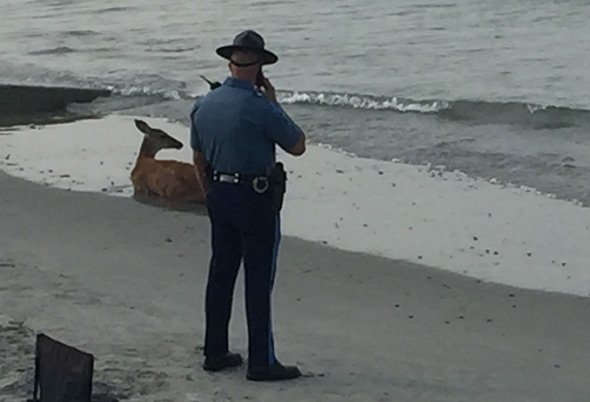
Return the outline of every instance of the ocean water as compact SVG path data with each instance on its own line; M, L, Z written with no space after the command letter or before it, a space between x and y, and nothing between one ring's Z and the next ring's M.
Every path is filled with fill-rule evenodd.
M413 164L443 165L449 170L456 169L474 177L535 188L542 192L590 205L590 75L587 67L590 63L590 8L586 1L506 1L480 2L473 0L436 1L346 0L330 3L302 0L296 2L219 0L215 2L174 1L0 0L0 82L4 84L43 84L112 90L114 95L86 104L68 106L72 112L87 113L128 112L168 118L185 123L193 98L209 90L198 74L221 81L227 73L226 63L214 54L215 47L231 42L237 31L253 27L265 36L268 47L279 55L281 61L265 71L281 92L282 102L315 143L324 143L364 157L382 160L396 159Z

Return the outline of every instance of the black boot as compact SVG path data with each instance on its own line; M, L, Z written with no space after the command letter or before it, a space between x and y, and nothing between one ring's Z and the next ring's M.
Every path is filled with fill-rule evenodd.
M300 377L301 373L299 369L295 366L284 366L277 362L274 364L269 366L257 367L249 367L247 374L247 379L253 381L276 381L292 379Z
M219 371L228 368L240 366L243 362L242 356L238 353L232 353L228 352L227 354L220 356L210 357L206 357L205 361L203 365L203 369L207 371Z

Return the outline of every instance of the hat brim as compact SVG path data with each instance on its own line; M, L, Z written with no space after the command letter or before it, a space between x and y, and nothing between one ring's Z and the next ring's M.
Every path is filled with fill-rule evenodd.
M278 60L278 56L271 52L267 50L263 50L252 48L240 46L228 45L230 46L223 46L216 49L216 53L220 56L228 60L230 60L232 53L236 50L249 50L258 53L262 56L262 64L267 65L276 63Z

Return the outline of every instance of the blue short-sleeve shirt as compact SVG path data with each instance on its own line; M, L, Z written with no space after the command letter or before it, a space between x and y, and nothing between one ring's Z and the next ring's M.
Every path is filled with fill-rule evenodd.
M275 164L275 144L286 150L293 148L303 133L278 105L269 101L266 97L256 90L252 83L228 77L222 86L210 92L196 102L191 113L191 147L196 151L202 152L213 170L229 173L253 174L265 172Z

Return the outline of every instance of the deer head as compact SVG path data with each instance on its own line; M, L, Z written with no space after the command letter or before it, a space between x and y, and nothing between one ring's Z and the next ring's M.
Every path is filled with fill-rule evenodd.
M140 154L143 156L153 157L159 151L163 149L180 149L183 147L183 143L177 140L162 130L150 127L147 123L142 120L135 119L134 121L138 130L144 134L144 140L142 144Z

